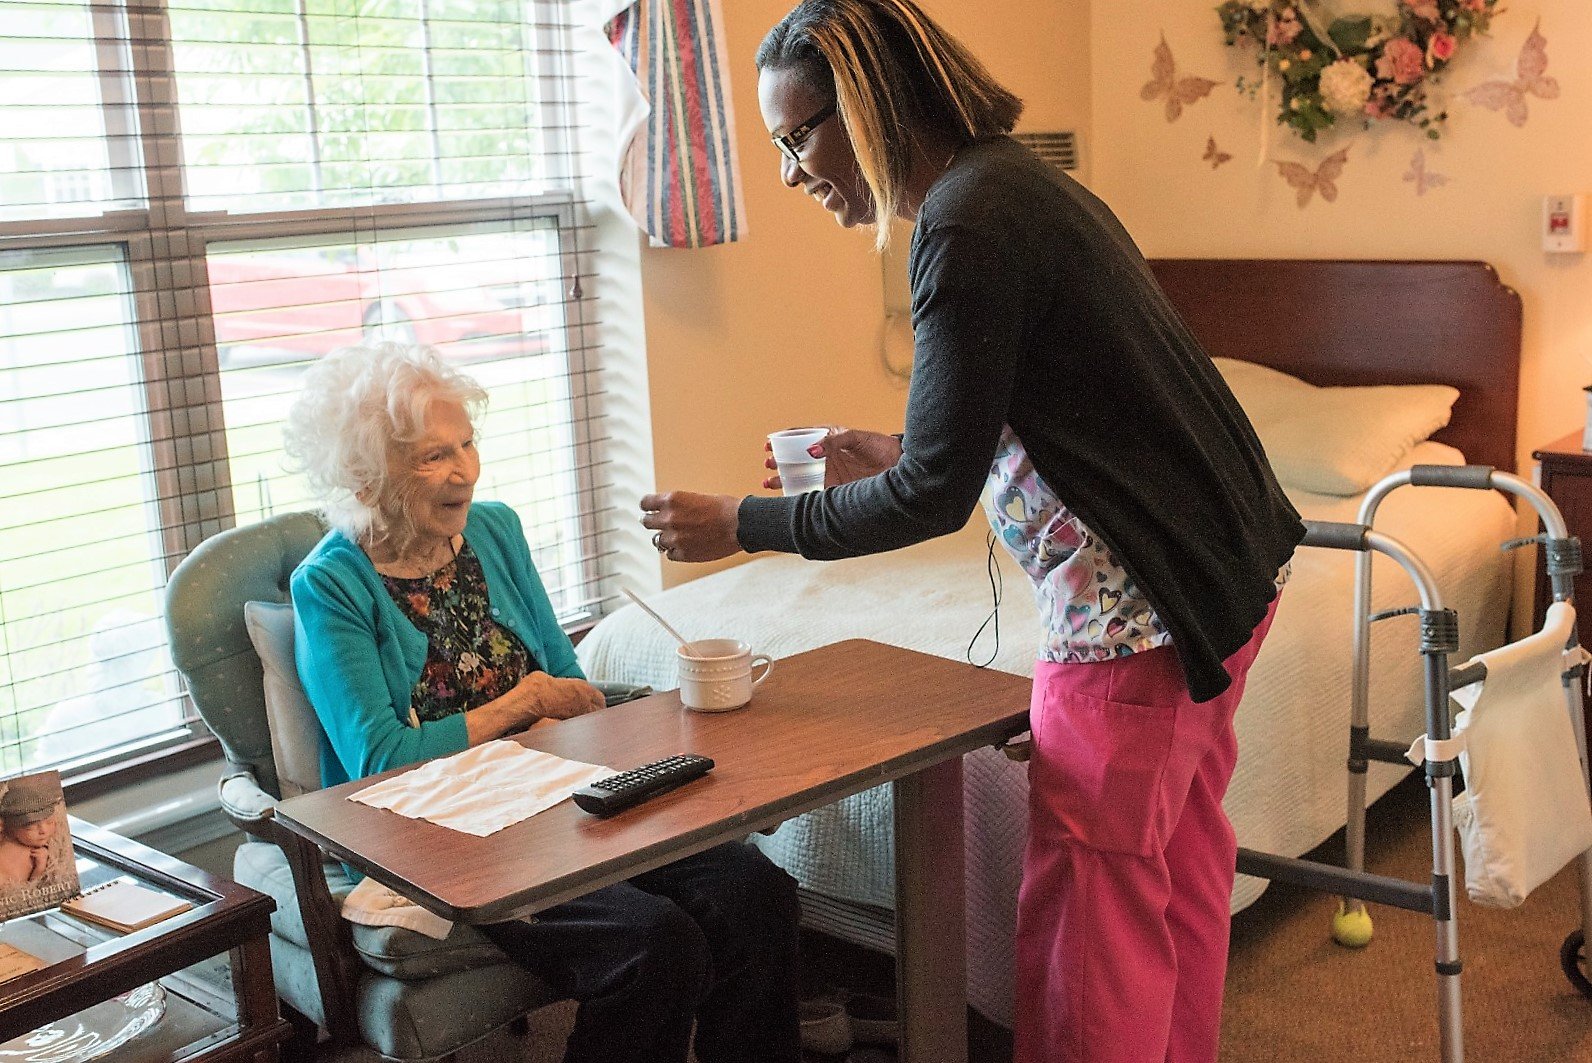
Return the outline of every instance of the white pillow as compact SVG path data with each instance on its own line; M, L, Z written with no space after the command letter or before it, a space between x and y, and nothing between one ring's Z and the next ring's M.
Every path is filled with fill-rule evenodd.
M1214 360L1249 417L1281 483L1314 493L1343 496L1361 493L1395 468L1411 449L1448 423L1458 390L1445 385L1383 385L1348 387L1318 387L1283 373L1253 364L1227 359Z
M1314 385L1273 368L1240 360L1218 357L1211 359L1231 391L1252 422L1258 426L1260 422L1272 420L1288 411L1290 405L1301 402L1316 389Z
M298 678L294 656L294 616L290 604L250 601L243 605L246 627L262 664L264 675L264 694L272 747L281 793L284 799L320 789L320 726Z

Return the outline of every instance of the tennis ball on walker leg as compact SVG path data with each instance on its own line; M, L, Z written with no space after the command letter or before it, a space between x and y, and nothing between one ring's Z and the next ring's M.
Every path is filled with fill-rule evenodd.
M1341 900L1338 909L1332 920L1332 935L1334 940L1341 945L1353 948L1360 948L1370 943L1373 936L1373 923L1368 910L1362 905L1357 905L1350 910Z

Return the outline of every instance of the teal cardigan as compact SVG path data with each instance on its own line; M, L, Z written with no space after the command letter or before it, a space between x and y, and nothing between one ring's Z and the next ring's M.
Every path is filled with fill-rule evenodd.
M324 537L291 575L291 591L295 616L295 655L298 674L322 728L321 771L323 784L329 786L464 749L469 745L464 713L410 726L411 693L427 660L428 640L395 605L366 553L343 533L334 530ZM464 535L484 569L492 618L518 637L544 671L554 676L584 678L571 643L559 624L533 564L518 516L503 503L483 502L471 506Z

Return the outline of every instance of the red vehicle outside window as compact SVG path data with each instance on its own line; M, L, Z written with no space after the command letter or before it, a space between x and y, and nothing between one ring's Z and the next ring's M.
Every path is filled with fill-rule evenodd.
M538 264L505 249L502 256L483 256L480 242L490 235L456 238L431 238L380 245L252 248L242 245L212 250L207 259L217 347L223 368L314 358L339 346L386 339L430 344L458 362L509 358L544 353L552 347L551 330L561 324L555 281L547 277L526 278L527 268Z

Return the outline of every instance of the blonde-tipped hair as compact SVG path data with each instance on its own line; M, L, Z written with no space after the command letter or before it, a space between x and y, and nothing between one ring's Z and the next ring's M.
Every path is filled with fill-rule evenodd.
M794 71L816 91L833 98L875 205L876 247L882 251L889 243L891 219L897 215L911 170L913 136L925 131L940 134L956 144L1011 131L1021 113L1022 101L996 81L968 49L934 22L912 0L804 0L768 33L756 53L756 68Z
M304 473L328 523L361 545L382 538L401 553L414 542L416 532L409 509L409 478L393 466L394 455L423 436L428 412L437 401L462 405L473 422L485 407L488 395L473 379L449 367L431 347L385 342L368 347L354 346L336 349L309 367L284 428L284 448L290 468Z

